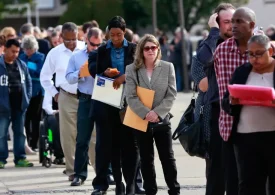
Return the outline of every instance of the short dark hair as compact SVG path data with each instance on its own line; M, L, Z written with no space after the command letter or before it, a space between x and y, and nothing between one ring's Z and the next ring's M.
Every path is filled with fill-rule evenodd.
M102 36L102 30L96 27L92 27L94 28L89 29L87 35L88 40L93 36L97 38Z
M20 47L20 44L18 40L16 39L10 39L6 42L5 47L8 48L9 48L13 45L17 47Z
M72 22L67 22L63 24L62 28L62 32L66 31L73 32L78 32L78 28L76 24Z
M92 21L84 23L82 26L82 31L83 29L84 34L88 32L89 29L95 27L99 28L99 26L97 22L98 21L93 20Z
M124 36L127 41L132 42L133 40L133 33L134 35L133 31L127 28L126 27L125 34Z
M222 3L218 5L214 11L214 13L217 13L219 15L220 12L224 10L228 10L231 9L235 10L236 9L232 4L228 3ZM219 22L219 18L217 18L217 21L219 25L220 20Z
M236 9L232 4L228 3L222 3L220 4L216 7L216 8L214 12L218 14L219 14L219 12L223 10L234 9L235 10Z
M113 17L109 22L108 27L109 31L111 28L119 28L123 31L125 31L126 27L126 23L124 19L120 16L117 16Z
M28 33L32 33L33 31L33 25L30 23L26 23L22 25L20 29L20 32L23 36L24 35Z

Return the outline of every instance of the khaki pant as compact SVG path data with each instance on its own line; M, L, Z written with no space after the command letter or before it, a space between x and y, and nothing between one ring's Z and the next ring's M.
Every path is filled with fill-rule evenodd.
M66 93L61 90L59 95L58 102L59 106L60 128L60 134L61 144L65 158L66 164L66 174L69 176L74 174L74 168L75 150L76 146L77 124L77 118L78 102L77 98L74 97ZM92 165L94 168L95 164L95 131L93 131L92 139L91 140L88 154Z

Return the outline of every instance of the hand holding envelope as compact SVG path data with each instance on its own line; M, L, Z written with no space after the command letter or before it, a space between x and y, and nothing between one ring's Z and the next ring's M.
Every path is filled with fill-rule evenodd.
M88 65L88 61L87 61L81 66L80 71L80 72L79 76L82 77L86 77L91 76L89 72Z

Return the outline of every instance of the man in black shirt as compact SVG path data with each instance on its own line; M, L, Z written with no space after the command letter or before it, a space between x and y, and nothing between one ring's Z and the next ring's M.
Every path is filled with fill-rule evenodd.
M11 39L7 41L4 55L0 57L0 125L0 169L3 169L6 163L7 163L8 153L7 134L10 121L12 122L12 127L14 134L14 162L16 167L32 167L34 164L26 160L25 145L26 138L24 134L24 125L25 113L28 106L32 91L31 78L29 74L28 69L25 63L17 58L20 50L20 44L16 39Z

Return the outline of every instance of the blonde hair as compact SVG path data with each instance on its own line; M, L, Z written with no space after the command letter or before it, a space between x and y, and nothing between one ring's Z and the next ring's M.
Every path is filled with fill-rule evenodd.
M145 34L139 41L139 42L136 49L134 63L136 70L137 70L143 67L144 65L144 58L143 51L144 47L148 41L149 42L154 43L158 48L158 53L156 58L155 61L161 59L161 54L160 45L158 41L154 35L150 34Z
M16 32L14 28L12 27L6 27L2 29L0 33L0 35L4 35L7 39L10 35L13 35L13 33L16 37Z

